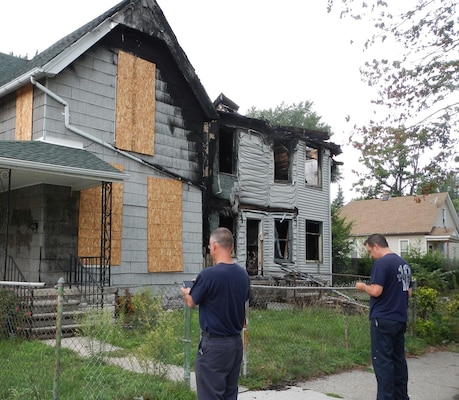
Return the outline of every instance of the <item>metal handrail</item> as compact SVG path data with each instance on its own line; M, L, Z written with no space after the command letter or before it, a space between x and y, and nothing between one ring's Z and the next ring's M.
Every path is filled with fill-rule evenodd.
M7 254L5 264L3 272L3 280L7 281L26 282L27 282L27 280L17 265L12 256L8 255Z
M101 257L77 257L73 255L70 255L70 267L68 283L71 289L72 285L78 288L83 297L89 305L103 308L104 302L104 272L101 267Z

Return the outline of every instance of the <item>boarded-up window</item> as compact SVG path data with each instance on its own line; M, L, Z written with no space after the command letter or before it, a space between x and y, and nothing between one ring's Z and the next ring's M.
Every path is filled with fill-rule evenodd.
M120 51L118 57L118 65L116 109L116 137L115 135L116 146L121 149L154 156L155 113L155 84L156 64L147 61L124 52Z
M78 243L78 255L83 257L100 255L101 238L102 200L102 186L84 190L80 192L79 220ZM121 245L122 223L123 195L124 185L121 183L112 183L112 215L111 238L111 265L121 265ZM113 165L118 169L123 170L122 166L118 165Z
M162 272L183 271L182 250L182 185L180 181L150 177L148 180L148 272Z
M16 104L16 119L15 134L16 140L32 140L32 123L33 101L33 88L32 84L30 84L25 86L17 91Z

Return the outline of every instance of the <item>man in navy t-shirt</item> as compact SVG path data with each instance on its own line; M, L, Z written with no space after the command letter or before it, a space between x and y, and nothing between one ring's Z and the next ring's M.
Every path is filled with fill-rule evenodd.
M411 295L412 275L410 266L405 260L390 250L386 238L379 234L373 234L368 237L364 244L371 257L375 259L371 270L370 285L360 282L356 282L356 289L365 292L370 295L370 326L372 363L377 381L377 400L410 400L407 393L408 373L405 352L404 334L406 330L408 303L408 299Z
M210 236L209 244L210 254L216 264L203 270L197 277L191 289L187 288L182 288L186 304L190 307L199 306L199 319L201 330L201 338L195 363L195 369L198 400L237 400L238 388L238 382L243 352L241 333L244 325L246 305L250 294L250 280L246 270L232 261L233 239L231 232L225 228L217 228Z

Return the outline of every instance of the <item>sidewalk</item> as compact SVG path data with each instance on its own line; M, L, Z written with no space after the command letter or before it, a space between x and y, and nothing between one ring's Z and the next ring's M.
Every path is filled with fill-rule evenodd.
M247 391L242 388L237 400L327 400L340 398L347 400L376 400L376 381L372 371L369 367L367 370L356 370L309 381L298 384L285 390L261 391ZM434 352L419 357L408 358L409 380L409 389L410 400L459 400L459 353L447 352Z

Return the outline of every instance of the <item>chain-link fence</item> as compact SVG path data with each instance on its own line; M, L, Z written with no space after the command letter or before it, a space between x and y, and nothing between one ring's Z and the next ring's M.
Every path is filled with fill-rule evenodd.
M92 399L127 399L172 398L158 393L166 389L160 384L168 381L169 391L180 394L181 399L195 398L193 391L187 393L188 388L194 389L193 365L200 334L197 309L191 310L184 306L179 284L159 289L148 288L141 290L127 289L108 298L103 308L88 308L84 301L77 300L74 291L61 283L48 291L42 300L38 294L46 289L31 288L26 291L20 286L0 286L0 321L2 325L0 351L5 351L7 339L25 338L31 347L22 345L20 340L12 342L20 352L24 351L16 365L3 366L7 373L0 377L0 398L10 399L26 398L41 399L50 398L63 400ZM271 387L310 378L315 375L330 373L358 364L369 364L368 296L356 291L353 284L346 287L319 287L296 281L294 286L280 282L254 282L252 286L246 326L243 332L245 350L242 368L241 384L251 387ZM19 363L31 357L38 373L25 375ZM20 380L9 378L9 374L24 374ZM17 394L35 392L35 396L21 397Z

